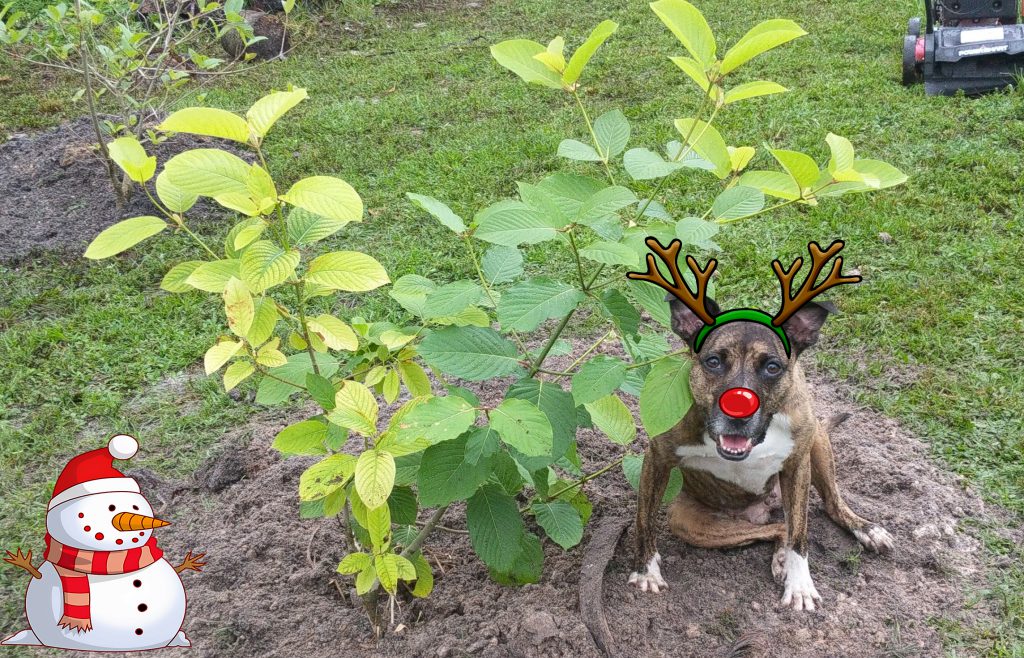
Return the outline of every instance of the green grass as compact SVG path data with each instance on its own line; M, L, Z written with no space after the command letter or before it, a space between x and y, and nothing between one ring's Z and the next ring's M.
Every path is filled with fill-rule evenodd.
M739 104L721 115L720 130L730 144L773 144L827 158L824 136L829 130L850 138L862 156L883 158L912 175L907 185L877 194L830 200L815 208L788 209L723 231L718 297L725 305L774 307L778 299L769 260L803 253L809 240L847 239L846 263L861 270L866 282L836 294L844 313L831 321L826 348L815 357L832 375L853 382L861 400L893 416L931 444L935 456L987 498L1024 519L1024 372L1024 293L1017 264L1024 247L1019 171L1024 170L1024 96L1009 92L978 99L925 97L922 89L899 86L899 49L906 18L918 13L918 2L700 2L722 43L731 43L759 19L792 17L811 34L750 65L751 74L792 87L791 94ZM674 137L671 121L695 109L696 88L664 57L681 49L642 3L627 9L610 0L581 3L536 0L436 13L401 11L391 7L353 33L299 23L306 40L289 60L226 79L206 96L207 104L241 112L264 90L292 83L308 87L311 98L275 127L267 149L275 175L284 181L313 173L341 176L361 191L369 211L368 221L343 233L333 245L367 250L383 262L394 279L411 271L443 280L469 274L459 246L443 229L412 210L403 193L414 190L442 198L465 215L515 191L515 180L533 181L565 165L553 154L562 136L586 137L573 103L555 92L528 86L490 61L487 45L519 35L541 40L565 33L572 48L599 19L613 18L622 25L585 73L584 97L593 114L621 107L634 125L631 145L652 147ZM158 383L194 364L221 329L220 306L197 294L170 297L157 289L167 266L195 252L178 237L161 240L108 263L49 257L0 271L0 464L1 544L37 546L48 488L68 457L117 429L140 432L148 457L142 462L168 474L186 474L215 444L225 425L250 412L219 394L212 379L170 393ZM998 604L1003 615L995 628L941 623L951 653L1017 657L1024 652L1024 573L1006 568L977 594ZM1 60L0 132L39 129L81 112L83 108L60 103L43 115L39 98L61 99L67 84ZM714 193L707 176L677 178L662 197L678 215L705 208ZM13 627L23 582L8 570L0 572L1 627ZM363 314L380 318L395 309L383 292L361 297ZM1020 551L990 535L990 553L1020 559ZM532 255L534 268L556 268L543 252ZM754 165L771 166L762 152Z

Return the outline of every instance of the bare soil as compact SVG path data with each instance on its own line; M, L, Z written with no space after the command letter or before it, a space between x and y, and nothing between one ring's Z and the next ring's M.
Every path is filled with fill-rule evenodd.
M160 541L171 562L190 550L206 551L209 563L203 572L184 575L190 605L185 628L201 657L236 658L282 656L395 656L582 657L601 656L579 614L578 592L583 550L595 528L635 512L635 495L618 469L586 485L596 510L582 544L566 554L548 541L543 579L537 584L511 589L490 581L485 567L474 555L465 535L436 531L424 549L437 573L436 589L428 600L400 601L394 608L393 632L376 642L349 579L334 572L347 549L338 519L300 520L295 493L298 477L313 459L280 457L269 446L277 431L305 415L294 411L263 414L256 424L223 437L223 452L183 482L165 482L147 472L136 473L145 491L174 525L160 531ZM981 605L965 609L966 595L984 586L989 566L980 544L959 523L967 518L1000 520L1001 510L988 508L959 479L931 464L926 445L888 418L853 404L843 384L812 374L820 418L848 410L853 416L833 433L842 487L852 507L888 528L899 542L892 556L869 555L825 516L818 498L812 493L810 561L812 573L823 598L821 609L810 613L778 609L780 593L768 569L773 548L766 544L731 550L699 550L684 545L663 528L659 538L668 592L645 595L626 585L632 547L632 531L625 533L606 572L603 602L619 656L941 656L941 639L929 619L947 617L972 625L992 614ZM587 471L618 457L623 450L590 430L581 430L578 441ZM456 530L465 528L461 509L453 505L442 523Z
M90 241L105 228L123 219L148 214L159 214L143 193L137 189L125 207L118 209L105 166L95 146L96 138L90 121L84 117L34 135L16 133L0 146L0 263L12 263L42 252L71 252L78 257ZM235 149L221 141L186 135L179 135L156 147L147 147L150 153L158 157L158 167L175 154L198 147ZM201 217L224 212L201 200L189 216Z

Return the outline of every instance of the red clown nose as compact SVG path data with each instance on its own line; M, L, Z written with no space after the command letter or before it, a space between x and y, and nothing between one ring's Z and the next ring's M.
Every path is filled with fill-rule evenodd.
M734 418L746 418L754 414L759 409L759 399L755 392L746 388L731 388L722 393L719 399L719 406L723 413Z

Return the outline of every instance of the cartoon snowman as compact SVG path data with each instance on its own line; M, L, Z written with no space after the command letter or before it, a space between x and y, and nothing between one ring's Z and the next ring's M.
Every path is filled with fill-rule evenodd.
M5 561L23 569L32 575L26 594L26 613L30 627L2 641L2 645L37 645L76 650L132 651L169 647L188 647L192 645L181 628L186 611L186 595L179 574L188 568L200 572L202 555L187 554L183 563L174 568L164 558L151 531L170 523L153 517L153 510L134 478L126 477L113 467L113 459L129 459L138 452L138 442L129 435L115 435L105 447L73 457L58 477L46 516L45 562L36 570L29 550L28 555L7 553Z

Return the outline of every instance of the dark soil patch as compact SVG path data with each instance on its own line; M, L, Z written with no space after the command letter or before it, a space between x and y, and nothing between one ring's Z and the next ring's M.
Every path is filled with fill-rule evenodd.
M79 257L87 244L105 228L123 219L148 214L160 215L142 192L136 189L130 201L121 209L117 208L104 163L95 148L95 136L89 119L84 117L35 135L16 134L0 146L0 262L13 262L45 251L70 252ZM215 147L234 150L219 141L186 135L178 135L158 146L147 150L158 158L158 170L173 155L192 148ZM198 205L188 214L192 217L219 216L223 211L201 199Z
M777 609L780 592L769 571L772 547L766 544L726 551L697 550L684 545L663 528L659 538L668 592L645 595L627 586L633 533L626 532L605 575L604 605L612 634L621 656L942 656L941 639L928 620L944 616L970 624L985 621L990 613L981 605L964 612L965 592L984 586L987 567L980 543L957 526L966 517L999 520L1001 511L988 508L955 477L930 463L927 447L893 420L854 405L842 384L814 375L819 417L848 410L854 416L833 433L843 490L853 508L884 524L898 540L897 552L888 558L862 553L857 543L829 521L812 493L810 568L823 598L821 609L811 614ZM578 595L583 545L566 554L548 542L542 582L517 589L492 583L464 535L437 532L425 548L438 576L431 598L397 605L393 622L405 627L374 642L363 611L353 597L351 579L334 573L346 545L338 520L300 520L295 493L298 477L312 459L282 459L269 446L277 430L303 416L301 412L265 414L259 424L224 437L225 452L186 483L157 482L148 473L140 482L169 503L160 513L175 523L160 533L161 544L172 562L189 550L207 551L208 565L202 574L185 574L190 609L184 627L202 657L367 656L600 656L580 616ZM635 495L619 470L586 485L595 508L590 529L635 511ZM578 435L587 471L617 457L623 451L588 429ZM457 530L465 527L460 506L452 506L442 523Z

